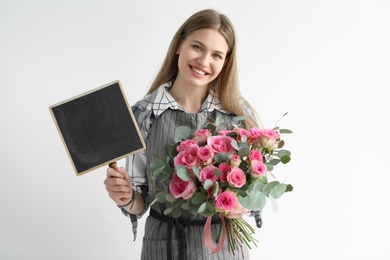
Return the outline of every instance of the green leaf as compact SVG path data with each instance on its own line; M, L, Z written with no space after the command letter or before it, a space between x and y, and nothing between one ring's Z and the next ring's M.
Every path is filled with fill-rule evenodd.
M212 192L212 193L215 198L218 194L219 190L219 182L216 182L213 187Z
M179 218L181 215L181 208L179 207L175 207L177 208L173 208L172 211L172 217L175 218Z
M248 189L250 191L262 191L262 190L265 185L265 183L261 181L258 178L257 180L251 183Z
M268 183L263 187L263 190L262 190L264 194L264 195L268 196L268 195L273 188L279 184L279 182L277 181L273 181Z
M181 126L177 128L177 132L179 136L183 139L188 140L186 139L190 139L192 138L194 133L192 129L190 127L186 126Z
M233 131L227 134L227 136L229 136L233 138L237 138L238 136L239 135L235 132Z
M184 166L180 165L176 165L176 170L177 174L181 180L182 179L184 181L189 181L191 178L189 174L187 169Z
M277 153L277 155L280 159L281 158L285 156L291 156L291 152L287 150L283 149L281 151L280 149Z
M291 130L287 129L280 129L280 133L283 134L289 134L293 133Z
M288 155L285 155L287 156L283 156L281 159L281 161L283 164L287 164L291 159L292 158Z
M213 185L213 182L209 179L208 179L204 182L203 187L206 191L207 190Z
M290 184L288 184L286 190L286 192L291 192L293 190L293 186Z
M156 194L155 199L156 197L157 202L163 203L167 202L166 195L168 193L163 192L159 192L161 193Z
M199 205L206 201L207 197L202 193L199 192L197 193L192 197L191 202L191 203L195 205Z
M243 148L242 150L241 148L238 154L240 157L244 157L249 156L250 152L251 151L247 148Z
M232 140L231 143L231 144L233 147L234 148L237 150L239 150L238 144L236 140Z
M227 154L222 152L223 153L219 153L214 156L214 160L219 164L219 163L228 161L228 159L229 159Z
M181 208L185 210L189 210L189 204L187 201L185 204L184 202L181 206Z
M249 144L245 141L243 141L239 143L239 150L244 149L249 149Z
M189 211L193 214L197 214L198 212L198 210L199 206L192 203L189 203L188 205Z
M195 174L198 179L199 181L200 179L200 169L198 167L194 166L192 168L193 173Z
M277 199L281 197L285 192L287 188L287 185L285 184L279 184L277 185L271 190L269 195L275 199Z
M163 212L164 215L167 215L171 213L172 212L172 208L168 207L170 208L166 208Z
M204 202L203 205L202 203L198 209L198 213L202 213L206 210L207 204L207 202Z
M258 210L263 209L266 203L266 198L262 192L254 191L250 191L246 197L242 197L241 195L238 195L238 199L241 205L245 208L249 210Z
M183 198L177 198L174 202L173 200L171 207L174 208L180 207L183 202Z
M269 164L273 165L273 166L278 164L278 162L279 164L281 160L279 159L271 159L269 162Z
M222 174L222 172L218 169L214 169L213 172L217 177L220 177Z
M166 201L171 202L175 201L176 199L171 195L173 194L167 193L165 196Z
M158 175L165 167L165 163L163 161L159 160L157 160L153 161L150 165L150 169L151 171L154 175Z
M268 170L269 172L273 170L274 168L272 164L268 163L266 163L267 168L267 172Z

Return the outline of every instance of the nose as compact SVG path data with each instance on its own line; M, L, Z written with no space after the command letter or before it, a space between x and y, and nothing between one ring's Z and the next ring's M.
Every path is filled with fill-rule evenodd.
M197 58L196 62L202 67L207 67L208 61L208 55L204 55L200 56L199 58Z

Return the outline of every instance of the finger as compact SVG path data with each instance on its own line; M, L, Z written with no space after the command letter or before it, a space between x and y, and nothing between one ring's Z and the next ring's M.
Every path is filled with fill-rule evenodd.
M130 182L128 183L132 183L132 179L131 178L125 169L126 168L120 167L119 166L116 170L122 174L123 178L127 180L128 181Z
M118 172L116 168L108 168L107 171L107 178L114 178L112 177L119 178L124 178L123 174L119 172Z

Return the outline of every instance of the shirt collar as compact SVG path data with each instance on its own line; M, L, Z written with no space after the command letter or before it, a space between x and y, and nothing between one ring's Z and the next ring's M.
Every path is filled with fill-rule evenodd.
M162 113L168 109L179 110L185 111L183 107L173 98L169 92L172 86L171 82L162 85L151 94L151 98L150 103L151 109L156 118L162 114ZM215 110L228 114L231 114L223 108L218 99L216 95L211 91L210 91L206 99L203 103L201 107L199 112L203 112L206 111L211 112Z

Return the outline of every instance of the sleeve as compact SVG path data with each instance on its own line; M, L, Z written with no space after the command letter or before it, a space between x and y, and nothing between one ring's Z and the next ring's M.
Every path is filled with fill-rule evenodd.
M126 158L126 163L125 167L127 171L132 179L133 183L133 188L142 195L145 201L145 206L144 210L141 214L135 215L129 213L125 210L121 209L122 213L131 219L134 238L136 241L137 233L137 227L138 223L137 219L141 218L146 212L148 208L149 203L148 192L148 181L147 174L146 170L148 166L147 163L147 155L146 150L140 152L130 156ZM147 140L151 123L151 112L144 108L137 106L133 106L132 109L134 116L136 120L142 136L146 142Z

